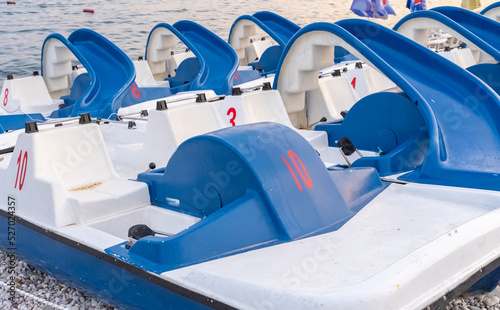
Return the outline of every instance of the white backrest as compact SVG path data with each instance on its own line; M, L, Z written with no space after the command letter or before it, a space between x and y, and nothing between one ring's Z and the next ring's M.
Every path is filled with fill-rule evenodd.
M72 75L71 73L70 80L72 86L74 82L74 80L81 74L89 72L84 68L85 67L80 67L80 68L72 70Z
M165 27L159 27L154 29L150 36L147 48L146 55L147 61L150 67L152 73L157 81L161 81L168 77L168 73L167 67L168 65L167 61L171 58L171 53L173 49L178 41L178 37Z
M496 7L489 10L483 14L484 16L494 20L498 22L500 22L500 7Z
M460 49L454 49L450 51L442 52L438 53L440 55L456 64L465 69L476 64L476 63L472 54L471 50L468 48L464 48Z
M72 65L71 61L77 59L74 55L62 42L55 38L50 38L44 45L42 62L43 70L43 76L49 92L54 99L59 99L60 96L69 94L71 85Z
M11 160L7 169L1 176L3 186L0 189L0 194L10 195L18 200L19 215L24 215L46 224L56 226L67 225L76 221L75 205L70 205L69 200L73 192L84 191L116 177L107 152L98 126L94 124L86 124L84 125L68 125L56 128L42 130L38 132L27 134L23 133L19 135Z
M348 79L351 86L361 98L373 93L384 91L396 87L396 86L393 82L371 66L364 64L363 63L361 68L356 68L348 70L345 75Z
M28 135L33 141L37 158L40 165L40 175L48 179L56 178L65 189L70 191L87 187L93 184L103 182L112 177L116 176L107 152L102 135L98 126L94 124L77 125L68 127L48 130Z
M428 29L439 29L448 33L462 42L466 43L467 47L470 48L475 63L487 63L494 62L494 58L486 52L473 43L468 39L458 32L437 20L425 17L420 17L407 20L396 30L403 35L419 43L424 46L428 46Z
M251 44L247 47L245 48L246 56L247 63L251 63L256 61L259 60L262 55L269 47L273 46L273 42L270 40L262 40L258 39L260 40L253 40Z
M221 118L226 126L234 126L260 122L276 122L292 128L294 128L290 120L279 92L275 90L268 90L266 91L259 91L245 92L241 95L235 96L226 96L224 100L216 101L212 103L216 108L219 113Z
M135 81L138 87L149 87L158 85L155 79L147 62L145 61L133 61L133 62L135 69L136 74Z
M340 113L345 110L350 110L353 105L360 99L359 95L355 91L346 76L328 76L320 79L319 82L319 88L312 90L307 93L307 104L308 126L319 123L322 118L326 117L327 121L334 121L342 118Z
M226 127L212 103L205 102L203 103L192 103L176 106L163 111L151 110L149 115L146 132L146 139L141 152L148 162L155 162L157 167L162 167L166 165L169 159L180 144L186 140L197 135L203 134Z
M1 98L3 98L2 105L4 110L10 113L45 113L57 109L57 104L54 103L41 76L31 76L33 77L18 78L5 81L1 93Z
M363 66L363 68L356 68L350 69L344 74L348 79L351 86L356 92L360 96L358 97L362 98L372 93L373 93L373 87L370 81L370 75L368 71L367 66Z
M229 39L229 43L237 53L240 65L245 66L248 64L247 48L251 47L250 46L250 38L256 34L256 30L258 26L252 21L246 19L242 19L235 24L232 29L231 35Z
M363 65L366 66L367 74L370 85L371 83L372 93L374 93L384 91L397 87L395 83L394 83L384 75L378 71L374 68L369 66Z
M167 62L167 70L168 74L172 77L176 75L176 71L179 66L182 62L183 61L188 58L195 57L194 53L190 51L187 52L177 53L176 53L169 58Z
M305 109L306 91L310 91L319 87L319 69L326 68L333 65L335 45L342 47L359 59L362 59L365 63L369 62L360 53L341 38L329 32L323 31L313 31L300 36L291 46L282 63L277 82L277 89L279 90L285 104L286 109L289 114L304 111ZM292 120L296 128L300 128L304 124L297 124Z
M220 118L213 105L209 103L200 103L196 104L189 104L180 106L173 108L169 111L169 118L168 118L176 144L179 145L186 140L194 136L220 129L226 127Z
M280 95L278 91L274 90L269 90L267 91L255 92L246 94L242 96L243 102L244 123L247 124L262 122L275 122L293 128Z

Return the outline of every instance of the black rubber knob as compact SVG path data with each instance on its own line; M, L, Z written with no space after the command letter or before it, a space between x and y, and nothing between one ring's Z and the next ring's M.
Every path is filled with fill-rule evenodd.
M128 237L135 238L133 239L138 240L144 237L149 236L154 236L154 234L153 230L146 225L144 224L139 224L133 226L129 228L128 235Z
M355 152L356 150L355 146L353 144L349 138L345 137L342 137L337 143L338 147L342 149L342 150L346 156L349 156Z
M153 162L152 161L149 165L149 169L153 170L154 169L156 168L156 164Z

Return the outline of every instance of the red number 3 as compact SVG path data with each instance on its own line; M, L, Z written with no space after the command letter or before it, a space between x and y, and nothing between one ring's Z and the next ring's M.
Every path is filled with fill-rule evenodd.
M288 154L294 166L301 178L304 183L309 189L313 188L312 180L311 180L307 170L304 165L300 158L292 151L288 149ZM282 157L282 159L285 163L293 177L300 191L304 190L303 189L295 173L290 164L285 157ZM298 164L300 164L300 168L299 166Z
M20 154L17 161L17 166L18 164L17 170L16 179L14 188L17 188L18 183L19 185L19 190L22 190L24 184L26 173L28 161L28 153L24 151L24 157L23 155L23 151L21 150ZM22 163L21 161L22 158Z
M236 112L235 108L231 107L228 111L227 113L228 117L231 113L232 114L232 118L229 120L231 121L229 121L232 126L236 126L235 122L234 121L236 117Z
M9 90L7 87L5 91L5 96L3 100L3 106L6 106L8 104L8 100Z

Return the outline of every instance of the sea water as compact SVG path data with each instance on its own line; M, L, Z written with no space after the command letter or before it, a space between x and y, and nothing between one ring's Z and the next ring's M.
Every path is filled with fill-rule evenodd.
M146 1L134 0L82 1L55 0L47 1L32 1L18 0L15 5L7 5L5 1L0 2L0 86L9 74L19 77L30 75L34 70L40 70L41 48L46 37L52 33L59 33L65 37L78 28L88 28L100 33L114 43L133 59L144 55L147 38L150 31L155 25L161 22L172 24L180 20L192 20L207 28L227 41L230 28L237 17L265 10L274 12L302 26L315 22L332 22L349 18L359 18L349 10L353 1L315 0L291 1L287 0L253 0L245 1L223 0L150 0ZM388 19L370 19L391 28L399 19L408 14L409 10L405 8L406 0L389 0L396 12L396 16L390 15ZM426 0L429 8L445 5L459 6L462 0ZM482 9L496 0L482 0ZM83 9L92 9L95 13L84 13Z

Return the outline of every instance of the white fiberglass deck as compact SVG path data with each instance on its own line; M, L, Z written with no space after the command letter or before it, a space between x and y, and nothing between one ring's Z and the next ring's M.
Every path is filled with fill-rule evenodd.
M500 252L500 241L497 223L500 219L500 211L496 210L500 195L493 192L412 184L403 185L393 184L370 203L338 231L276 246L265 248L164 273L164 277L189 288L220 300L238 308L273 309L365 309L369 303L371 309L393 309L422 308L454 287L447 286L458 280L464 280Z

